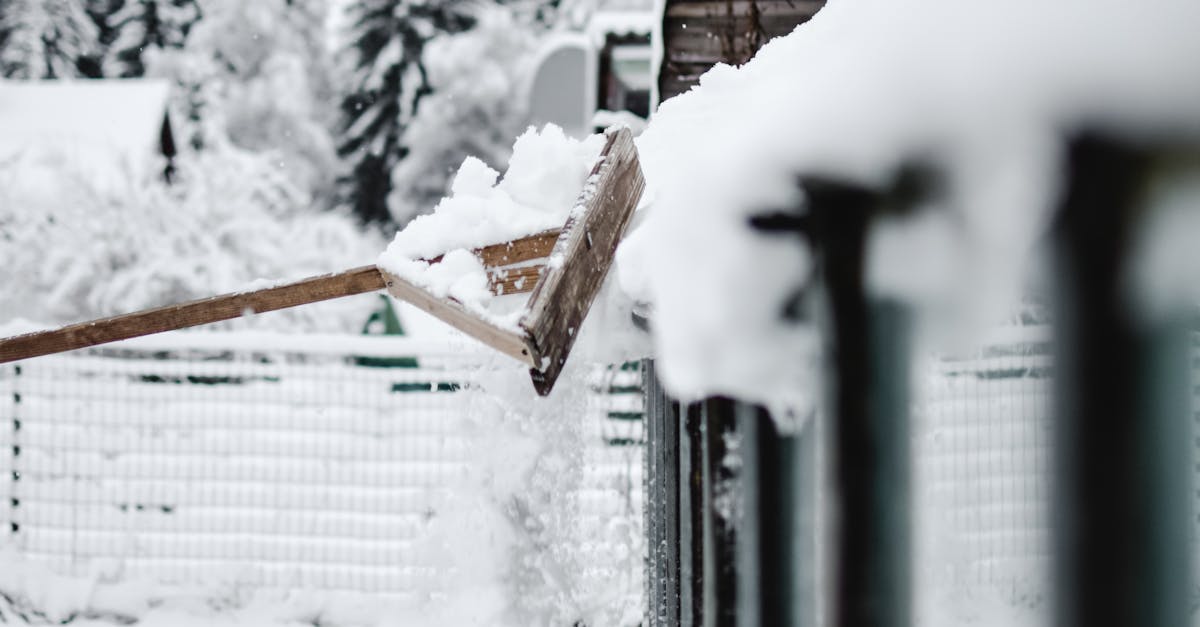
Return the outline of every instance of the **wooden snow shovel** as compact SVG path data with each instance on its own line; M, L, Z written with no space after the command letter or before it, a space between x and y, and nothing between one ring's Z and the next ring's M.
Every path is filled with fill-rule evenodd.
M269 288L229 294L66 326L58 329L0 339L0 364L239 317L245 314L267 312L386 288L393 297L413 304L498 351L529 365L534 387L539 394L548 395L561 371L579 329L610 267L617 246L645 187L631 133L625 128L609 130L601 155L578 202L584 209L571 215L562 228L474 250L488 271L490 287L497 294L533 292L518 324L519 332L494 325L453 299L436 297L423 288L372 265ZM556 263L535 262L552 256Z

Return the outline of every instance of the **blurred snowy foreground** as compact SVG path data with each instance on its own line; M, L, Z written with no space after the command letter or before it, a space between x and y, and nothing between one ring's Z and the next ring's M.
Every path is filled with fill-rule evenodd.
M1186 0L1158 0L1134 5L1113 1L969 3L944 0L831 2L792 34L769 42L744 68L717 66L701 78L700 88L663 103L639 141L652 206L619 251L617 269L626 293L654 306L654 345L665 385L687 399L718 393L766 403L806 402L811 363L795 357L812 349L806 328L779 314L810 278L813 260L796 238L765 235L749 226L750 216L771 211L805 212L798 176L809 174L883 189L902 166L920 161L944 175L945 199L907 217L876 225L869 237L867 282L874 291L925 308L946 305L994 320L1013 310L1035 245L1056 202L1064 139L1086 127L1145 141L1195 139L1200 129L1200 39L1191 31L1200 20L1200 4ZM1167 269L1197 294L1197 257L1186 245L1153 256L1191 265Z

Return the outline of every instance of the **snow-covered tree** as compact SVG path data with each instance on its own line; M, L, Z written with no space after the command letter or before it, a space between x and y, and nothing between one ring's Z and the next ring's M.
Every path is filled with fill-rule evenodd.
M84 0L6 0L0 3L0 76L20 79L67 78L79 75L78 66L81 58L94 53L98 44L98 30L87 12Z
M205 148L224 143L269 155L276 168L312 197L326 199L332 195L333 176L337 169L335 146L330 130L335 111L330 102L330 56L324 40L325 0L259 0L247 3L239 0L202 0L203 19L196 23L182 49L163 51L150 57L148 74L175 80L180 135L194 147Z
M392 189L388 204L393 218L401 224L432 208L445 193L450 177L466 156L474 156L501 170L508 159L513 140L526 124L526 106L519 89L535 39L529 27L521 24L508 8L479 9L475 27L464 33L439 37L428 43L425 56L429 84L433 90L404 130L404 142L412 150L391 172Z
M363 0L349 8L355 57L352 85L342 104L345 121L339 151L346 160L350 171L344 180L342 198L363 220L383 222L391 219L387 205L391 171L411 150L404 138L404 131L418 112L423 99L433 91L424 56L426 44L439 34L461 32L471 27L474 21L469 12L470 0Z
M144 75L146 70L146 56L150 51L183 47L190 29L201 17L200 7L195 0L123 0L123 5L107 16L107 26L115 33L104 63L104 75L115 77L139 77Z
M125 0L85 0L85 9L96 29L98 46L88 54L82 56L78 61L79 75L89 78L103 78L104 64L108 49L118 34L112 26L112 18L122 7Z

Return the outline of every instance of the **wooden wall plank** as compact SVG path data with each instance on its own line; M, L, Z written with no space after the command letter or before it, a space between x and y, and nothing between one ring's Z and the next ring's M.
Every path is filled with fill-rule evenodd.
M669 18L707 18L737 16L748 16L754 11L765 17L789 15L802 15L810 17L822 8L824 2L811 0L798 0L794 2L763 0L734 0L730 1L720 0L700 0L670 2L665 9L664 15Z
M798 25L805 22L824 6L824 0L668 0L663 19L664 57L658 79L660 98L664 100L687 91L698 83L699 76L716 63L739 65L749 60L765 42L772 38L789 33Z

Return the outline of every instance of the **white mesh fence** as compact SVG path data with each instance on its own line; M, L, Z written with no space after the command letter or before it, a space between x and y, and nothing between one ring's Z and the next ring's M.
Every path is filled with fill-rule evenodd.
M1048 586L1051 524L1049 514L1052 455L1052 379L1049 330L1044 327L1014 327L995 332L973 355L933 360L924 375L922 399L917 408L916 454L920 544L926 552L921 562L937 565L932 585L953 588L960 594L994 596L1016 606L1035 607L1041 606Z
M422 539L448 496L469 474L487 434L470 425L491 362L481 348L388 337L334 336L278 336L249 333L174 333L96 349L0 366L0 519L10 547L61 574L190 584L226 581L250 587L295 588L398 594L429 590L442 564ZM642 473L641 374L636 368L611 368L590 371L585 402L574 405L579 415L566 416L581 447L572 494L558 495L577 511L569 522L586 541L570 548L588 568L572 576L598 584L615 576L641 577L627 566L639 561ZM616 599L618 603L640 604L640 599Z
M424 545L425 532L474 463L485 434L470 426L492 363L482 349L398 338L309 336L287 337L242 333L189 333L147 338L117 348L42 358L0 368L0 530L21 553L64 574L186 583L232 581L249 587L302 588L404 595L445 580L435 551ZM935 584L971 594L987 593L1016 606L1042 607L1049 575L1053 389L1049 328L1023 327L999 330L971 356L933 359L919 377L915 436L921 564L936 564ZM637 369L606 368L590 372L582 402L572 402L575 425L561 447L573 450L569 480L544 485L542 496L568 515L573 543L541 550L551 557L528 565L535 577L568 576L576 589L638 591L640 587L643 446L641 374ZM526 530L558 525L555 537L564 538L560 521L536 521ZM631 596L610 601L636 609L642 600Z

